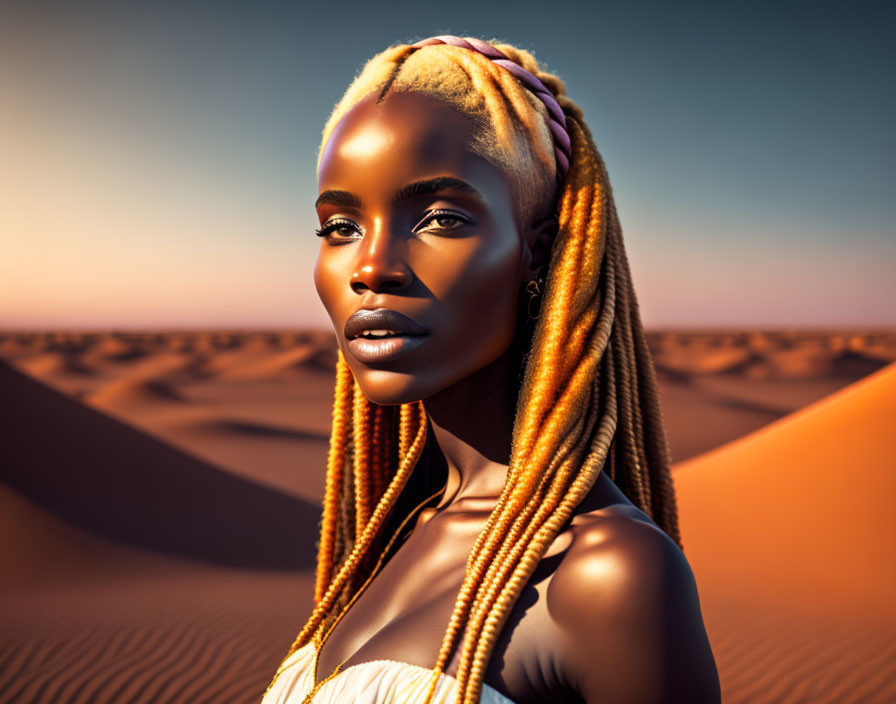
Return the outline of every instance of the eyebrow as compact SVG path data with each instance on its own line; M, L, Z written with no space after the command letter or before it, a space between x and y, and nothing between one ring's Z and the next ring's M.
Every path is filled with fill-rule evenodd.
M435 194L444 190L457 190L474 196L485 202L485 198L481 192L465 181L452 177L436 177L410 183L399 189L393 196L391 202L396 205L403 201L424 196ZM326 190L321 193L315 202L315 208L325 204L360 209L364 207L361 199L356 195L350 192L341 190Z

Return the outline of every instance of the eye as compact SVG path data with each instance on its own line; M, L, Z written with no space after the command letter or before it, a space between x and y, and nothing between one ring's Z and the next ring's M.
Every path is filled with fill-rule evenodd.
M335 219L328 222L319 229L314 231L317 236L326 238L329 240L350 240L355 239L350 235L354 232L361 234L360 229L354 222L344 219Z
M413 231L416 232L423 230L455 230L466 224L471 222L467 217L456 212L447 210L436 210L429 213ZM437 223L438 227L421 227L429 223Z

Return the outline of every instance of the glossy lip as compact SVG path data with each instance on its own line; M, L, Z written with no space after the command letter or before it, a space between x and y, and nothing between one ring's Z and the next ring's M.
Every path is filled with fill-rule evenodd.
M396 360L408 354L421 344L428 333L427 329L409 317L392 309L380 308L376 309L360 309L350 316L344 328L344 332L348 348L354 357L363 363L376 363ZM357 336L368 330L385 330L396 331L400 335L379 339L366 339Z

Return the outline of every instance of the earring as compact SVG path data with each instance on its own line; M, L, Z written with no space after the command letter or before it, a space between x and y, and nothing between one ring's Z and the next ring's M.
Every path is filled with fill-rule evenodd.
M533 306L542 293L542 286L544 282L544 278L541 276L536 279L529 280L526 285L526 291L531 295L528 301L527 312L529 319L534 320L538 319L540 312L540 304L533 316Z

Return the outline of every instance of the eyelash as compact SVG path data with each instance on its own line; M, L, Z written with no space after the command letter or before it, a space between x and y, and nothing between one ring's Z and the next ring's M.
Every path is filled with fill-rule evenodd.
M450 217L459 221L463 224L469 224L470 220L456 212L442 209L438 209L430 212L427 216L420 224L427 223L442 217ZM320 228L315 230L315 234L319 237L325 237L329 236L331 232L346 226L352 227L356 224L351 221L344 219L336 219L326 224ZM458 229L460 226L449 228L436 228L442 230L449 230ZM338 239L349 240L350 238L344 237Z

